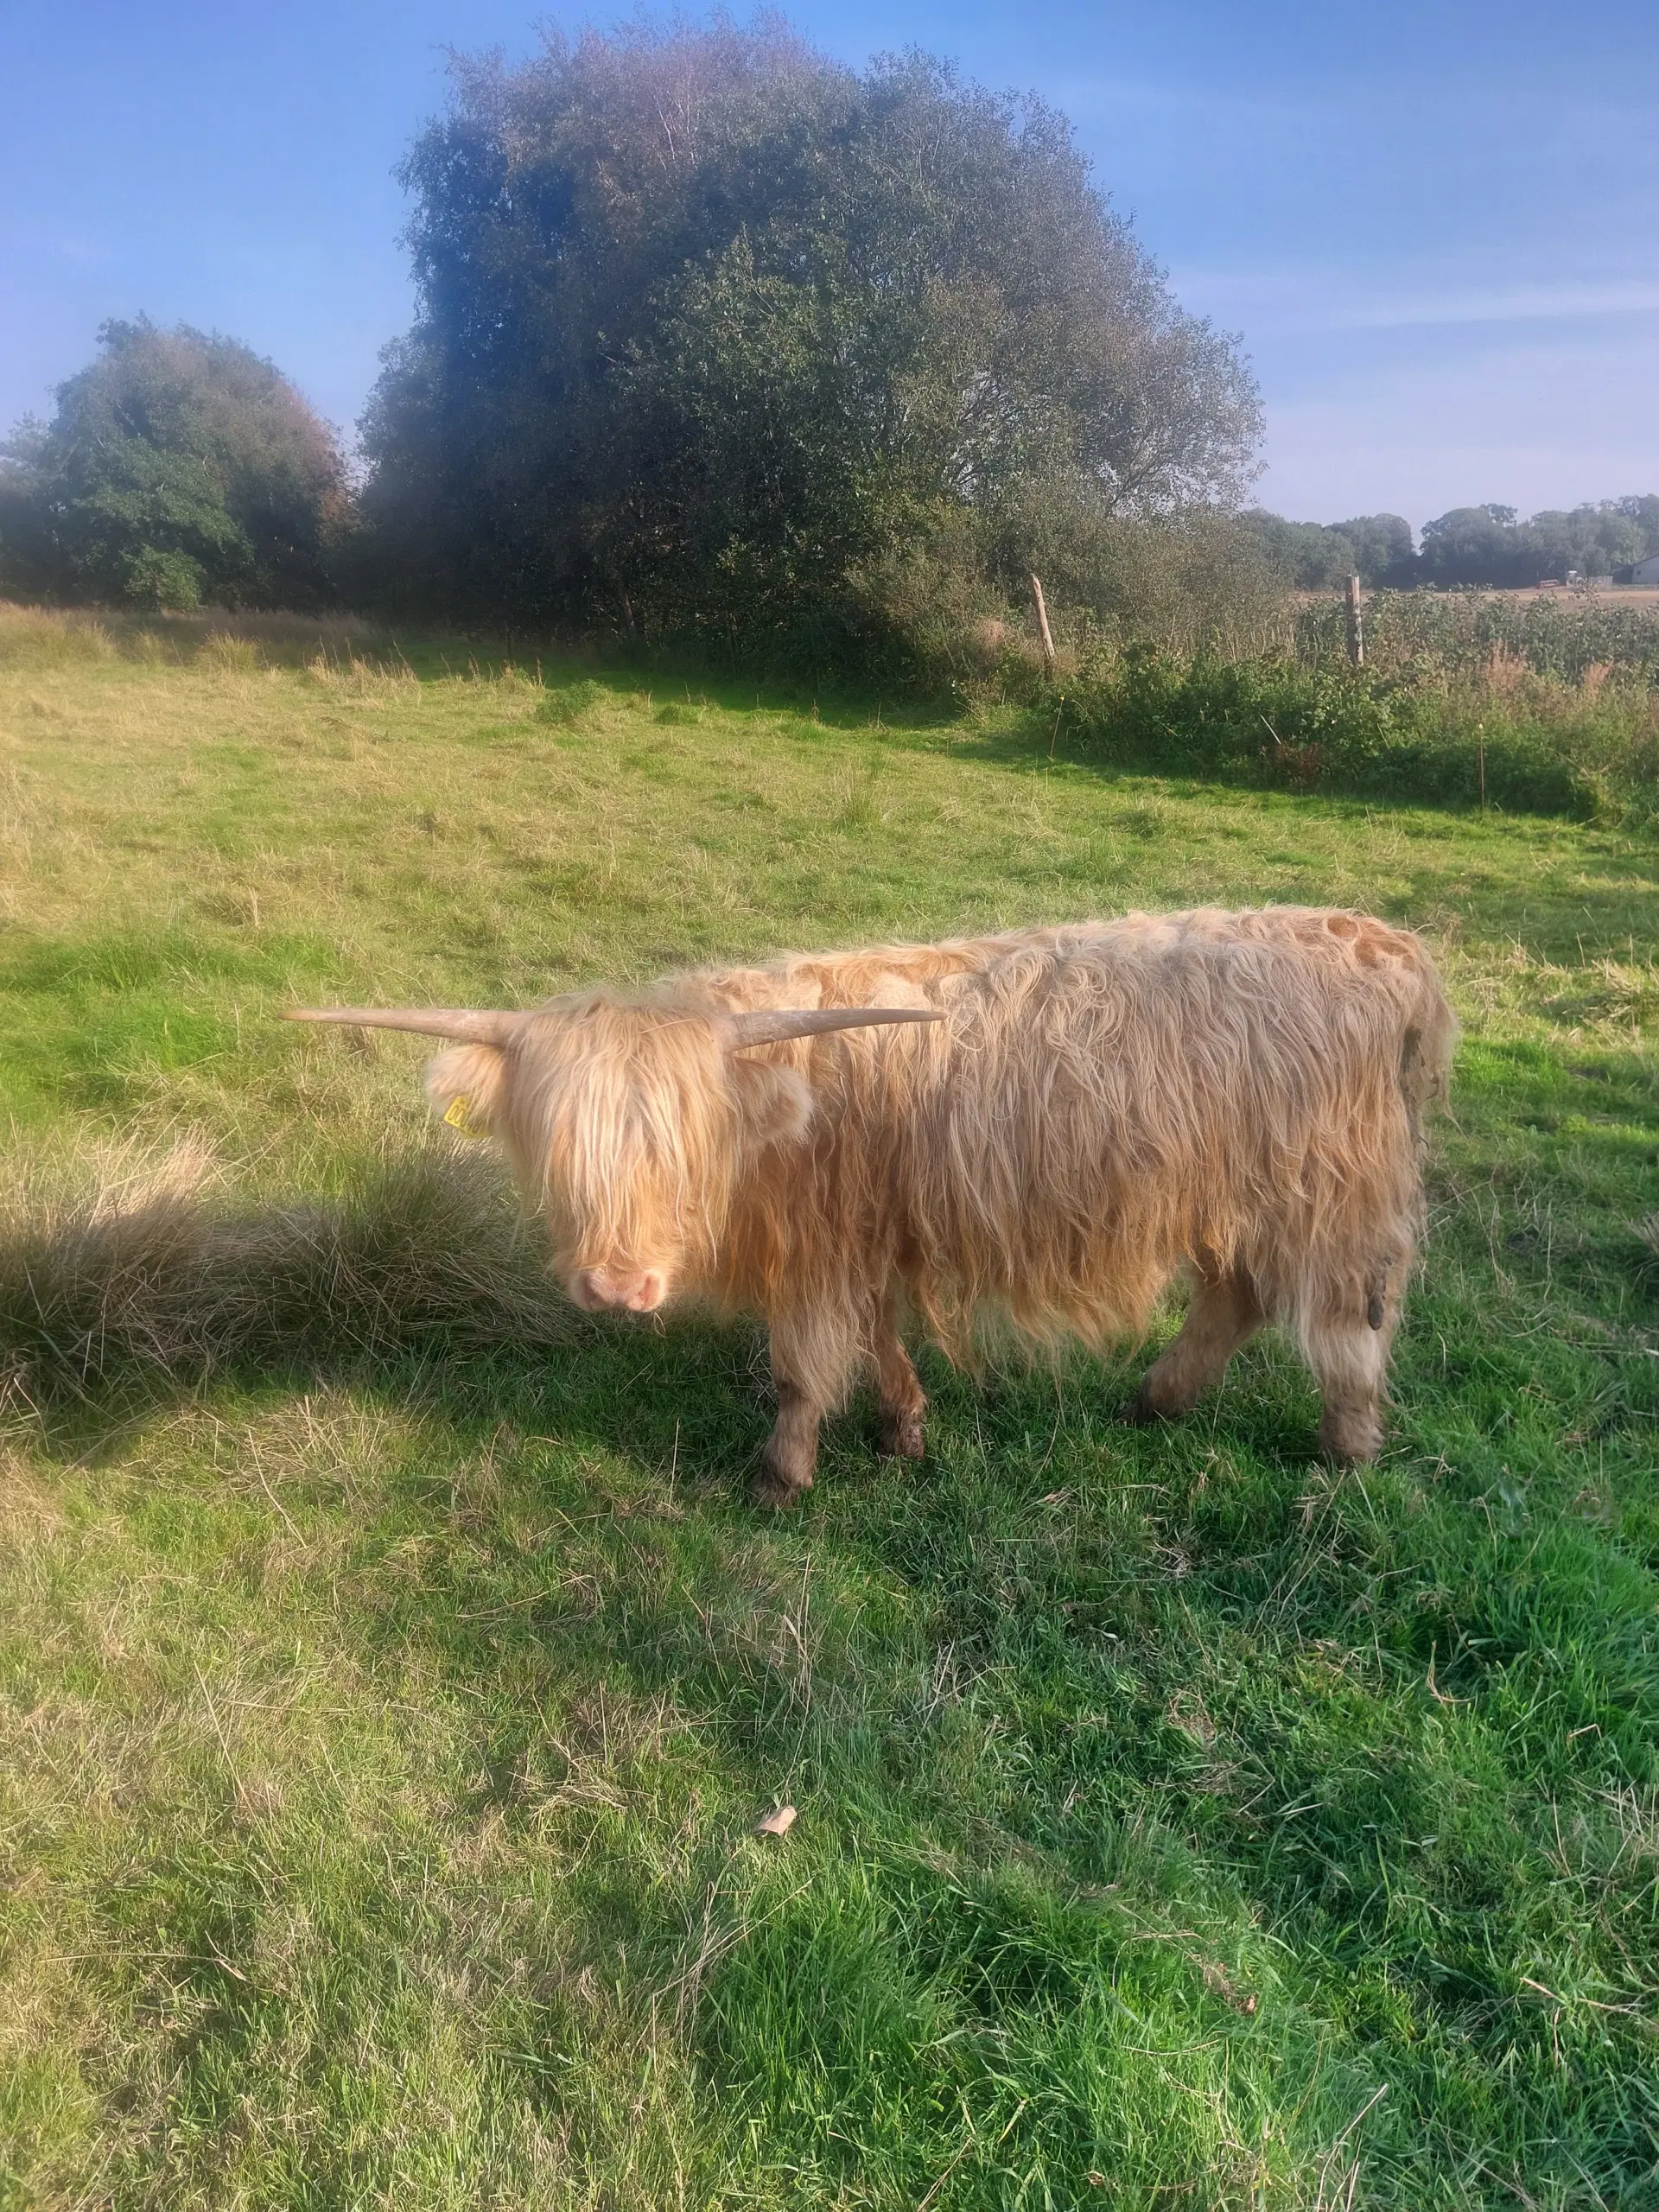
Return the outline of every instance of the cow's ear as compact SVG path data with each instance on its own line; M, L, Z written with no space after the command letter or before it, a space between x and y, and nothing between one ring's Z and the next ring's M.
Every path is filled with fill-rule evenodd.
M794 1144L805 1136L814 1114L814 1097L808 1083L793 1070L734 1054L728 1063L744 1132L755 1147Z
M426 1091L435 1110L452 1126L475 1135L490 1134L500 1107L505 1066L505 1054L493 1046L462 1045L437 1055L425 1068Z

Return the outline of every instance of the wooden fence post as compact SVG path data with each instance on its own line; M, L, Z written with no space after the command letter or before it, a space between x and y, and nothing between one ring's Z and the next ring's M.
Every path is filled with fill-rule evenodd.
M1046 674L1052 682L1055 675L1056 656L1046 607L1044 594L1039 577L1033 572L1031 575L1031 582Z
M1346 583L1346 622L1348 654L1351 663L1356 666L1363 665L1364 659L1363 628L1361 600L1361 581L1358 574L1351 574Z

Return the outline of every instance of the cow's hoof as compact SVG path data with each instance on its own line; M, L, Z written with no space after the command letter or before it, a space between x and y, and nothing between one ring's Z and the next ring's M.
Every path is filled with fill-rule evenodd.
M1119 1418L1127 1425L1140 1427L1150 1426L1167 1417L1154 1403L1144 1381L1121 1408Z
M1319 1446L1321 1455L1331 1465L1338 1469L1367 1465L1376 1459L1383 1440L1382 1425L1373 1418L1326 1414L1319 1425Z
M754 1504L772 1510L781 1510L798 1504L812 1487L812 1478L791 1478L768 1463L764 1463L752 1481L750 1493Z
M880 1421L878 1446L880 1456L920 1461L925 1458L925 1421L920 1414L904 1414L896 1415L884 1415Z

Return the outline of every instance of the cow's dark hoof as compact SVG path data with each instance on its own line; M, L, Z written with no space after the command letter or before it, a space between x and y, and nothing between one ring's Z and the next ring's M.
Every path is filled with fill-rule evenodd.
M920 1461L925 1458L925 1433L924 1417L918 1413L881 1417L877 1449L880 1456Z
M1144 1382L1120 1409L1119 1419L1127 1425L1142 1427L1154 1425L1167 1417L1154 1404Z
M811 1477L792 1479L765 1462L751 1483L750 1494L754 1504L772 1510L781 1510L798 1504L813 1485Z

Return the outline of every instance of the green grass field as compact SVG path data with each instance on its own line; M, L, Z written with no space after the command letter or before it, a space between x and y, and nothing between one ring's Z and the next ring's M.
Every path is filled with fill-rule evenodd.
M0 975L10 1166L0 1249L0 2202L8 2207L555 2208L1596 2208L1659 2206L1659 1110L1645 1039L1659 1002L1659 852L1611 831L1117 777L1009 720L926 726L589 672L470 671L430 646L397 671L284 647L98 639L0 617ZM744 1498L771 1417L757 1332L601 1323L566 1311L541 1278L488 1156L425 1119L416 1044L285 1027L283 1006L328 999L503 1003L718 956L1161 906L1277 899L1362 905L1429 934L1466 1022L1451 1121L1436 1126L1430 1251L1400 1340L1393 1440L1378 1467L1336 1476L1313 1462L1314 1391L1287 1349L1263 1340L1188 1425L1137 1432L1114 1418L1146 1355L970 1382L926 1360L931 1458L918 1472L877 1463L868 1406L830 1425L818 1486L800 1512L768 1519ZM783 1802L800 1811L785 1837L751 1833Z

